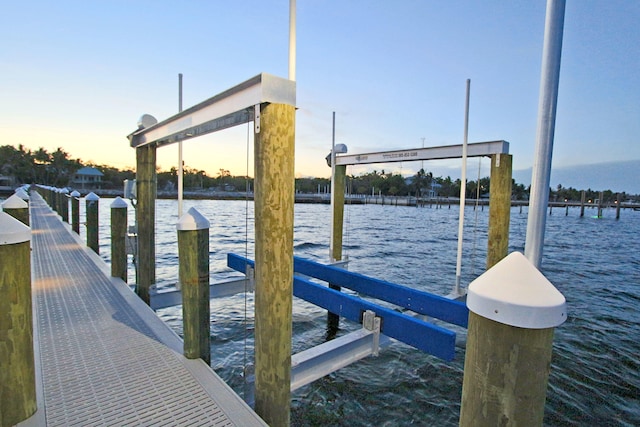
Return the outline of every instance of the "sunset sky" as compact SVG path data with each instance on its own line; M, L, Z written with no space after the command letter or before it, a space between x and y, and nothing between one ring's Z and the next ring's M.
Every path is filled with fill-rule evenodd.
M296 175L301 176L329 176L324 158L331 148L331 112L336 111L336 138L353 153L421 147L463 142L465 80L471 79L469 142L502 139L510 141L515 169L527 169L533 164L546 1L472 1L343 1L297 0L297 86ZM178 73L184 74L184 105L185 109L262 72L288 77L288 1L67 1L26 1L5 3L0 17L1 59L0 145L22 144L31 149L61 147L75 158L120 167L135 166L135 155L126 138L143 112L162 120L178 112ZM640 2L629 0L567 0L553 168L640 158ZM247 162L247 125L184 143L185 165L206 171L213 176L222 168L244 176ZM426 163L424 167L441 175L459 176L460 161ZM177 165L177 148L172 146L159 150L158 163L163 170ZM374 166L394 173L412 174L421 166L417 162ZM366 171L362 165L347 172L356 175ZM477 173L477 162L469 173L472 180ZM488 176L488 161L482 166Z

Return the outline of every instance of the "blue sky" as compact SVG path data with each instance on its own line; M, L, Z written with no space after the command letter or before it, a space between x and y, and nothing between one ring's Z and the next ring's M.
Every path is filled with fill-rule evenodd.
M324 158L331 147L331 111L337 111L337 141L348 145L350 153L421 147L423 137L426 146L462 143L463 138L465 81L471 79L469 141L509 140L516 170L529 168L533 161L546 1L486 1L342 1L298 0L296 171L298 176L329 176ZM5 3L0 19L1 61L0 144L22 144L33 149L62 147L74 157L121 167L135 164L135 155L125 136L135 129L140 114L149 113L161 120L177 113L177 74L184 74L184 104L186 108L262 72L288 77L288 1L65 1L27 1ZM640 2L633 0L567 0L563 51L553 163L554 168L603 162L640 160ZM215 174L221 167L235 174L245 174L247 130L245 126L185 143L185 165ZM459 176L460 162L426 162L425 167L440 175ZM177 165L177 149L173 146L159 150L158 163L164 169ZM380 165L376 168L410 175L421 166L417 163ZM477 161L467 176L476 179ZM360 167L348 171L355 175L366 171ZM483 176L489 172L485 161Z

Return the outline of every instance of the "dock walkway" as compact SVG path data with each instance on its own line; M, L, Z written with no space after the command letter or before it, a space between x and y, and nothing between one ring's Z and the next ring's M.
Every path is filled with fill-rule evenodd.
M39 195L32 193L30 210L32 230L32 271L38 412L18 426L229 426L267 425L201 360L188 360L182 354L182 341L119 279L111 278L106 265L99 256L90 251L45 203Z

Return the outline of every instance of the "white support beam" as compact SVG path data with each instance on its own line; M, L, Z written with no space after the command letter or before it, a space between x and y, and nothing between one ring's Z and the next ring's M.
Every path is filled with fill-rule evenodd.
M161 146L203 135L252 121L254 106L264 103L275 103L295 106L296 98L296 83L290 80L263 73L208 99L163 121L148 127L136 130L128 136L131 146L135 148L150 144Z
M239 279L232 279L227 281L223 281L210 284L210 299L230 296L247 291L252 293L254 290L254 282L251 280L247 281L244 277ZM172 291L157 292L152 295L150 307L154 310L165 308L182 304L182 296L180 290L170 290Z
M291 356L291 392L329 374L369 356L377 356L379 349L388 346L393 340L379 332L380 319L378 318L373 331L364 327L359 330L337 338ZM365 319L365 326L371 327L367 323ZM374 318L369 320L374 323Z
M354 165L413 161L424 160L434 160L462 158L463 144L456 145L419 148L414 149L379 152L336 156L336 165ZM498 141L482 142L468 144L468 148L467 157L475 157L490 156L494 154L509 154L509 142L502 140Z

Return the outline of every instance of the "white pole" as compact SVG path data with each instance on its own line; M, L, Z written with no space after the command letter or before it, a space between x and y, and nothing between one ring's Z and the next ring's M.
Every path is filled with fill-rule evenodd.
M464 136L462 156L461 186L460 193L460 208L458 234L457 260L456 269L456 278L454 290L454 295L460 295L461 268L462 256L463 235L464 223L464 213L466 194L466 180L467 158L468 132L469 110L470 88L470 79L467 79L466 84L465 122L464 125Z
M290 0L290 9L289 32L289 80L296 81L296 0Z
M331 188L330 201L331 211L332 213L335 205L335 163L336 159L335 150L335 112L333 112L332 121L332 138L331 161ZM334 229L334 224L335 218L333 214L332 215L330 237L330 246L329 259L332 263L333 259Z
M180 139L178 143L178 218L182 217L183 203L183 158L182 139ZM179 72L179 112L182 112L182 79L183 75Z
M540 269L546 223L546 209L548 204L551 167L558 91L562 48L565 5L565 0L548 0L547 5L543 48L536 144L534 158L530 199L525 246L525 255L534 266Z

